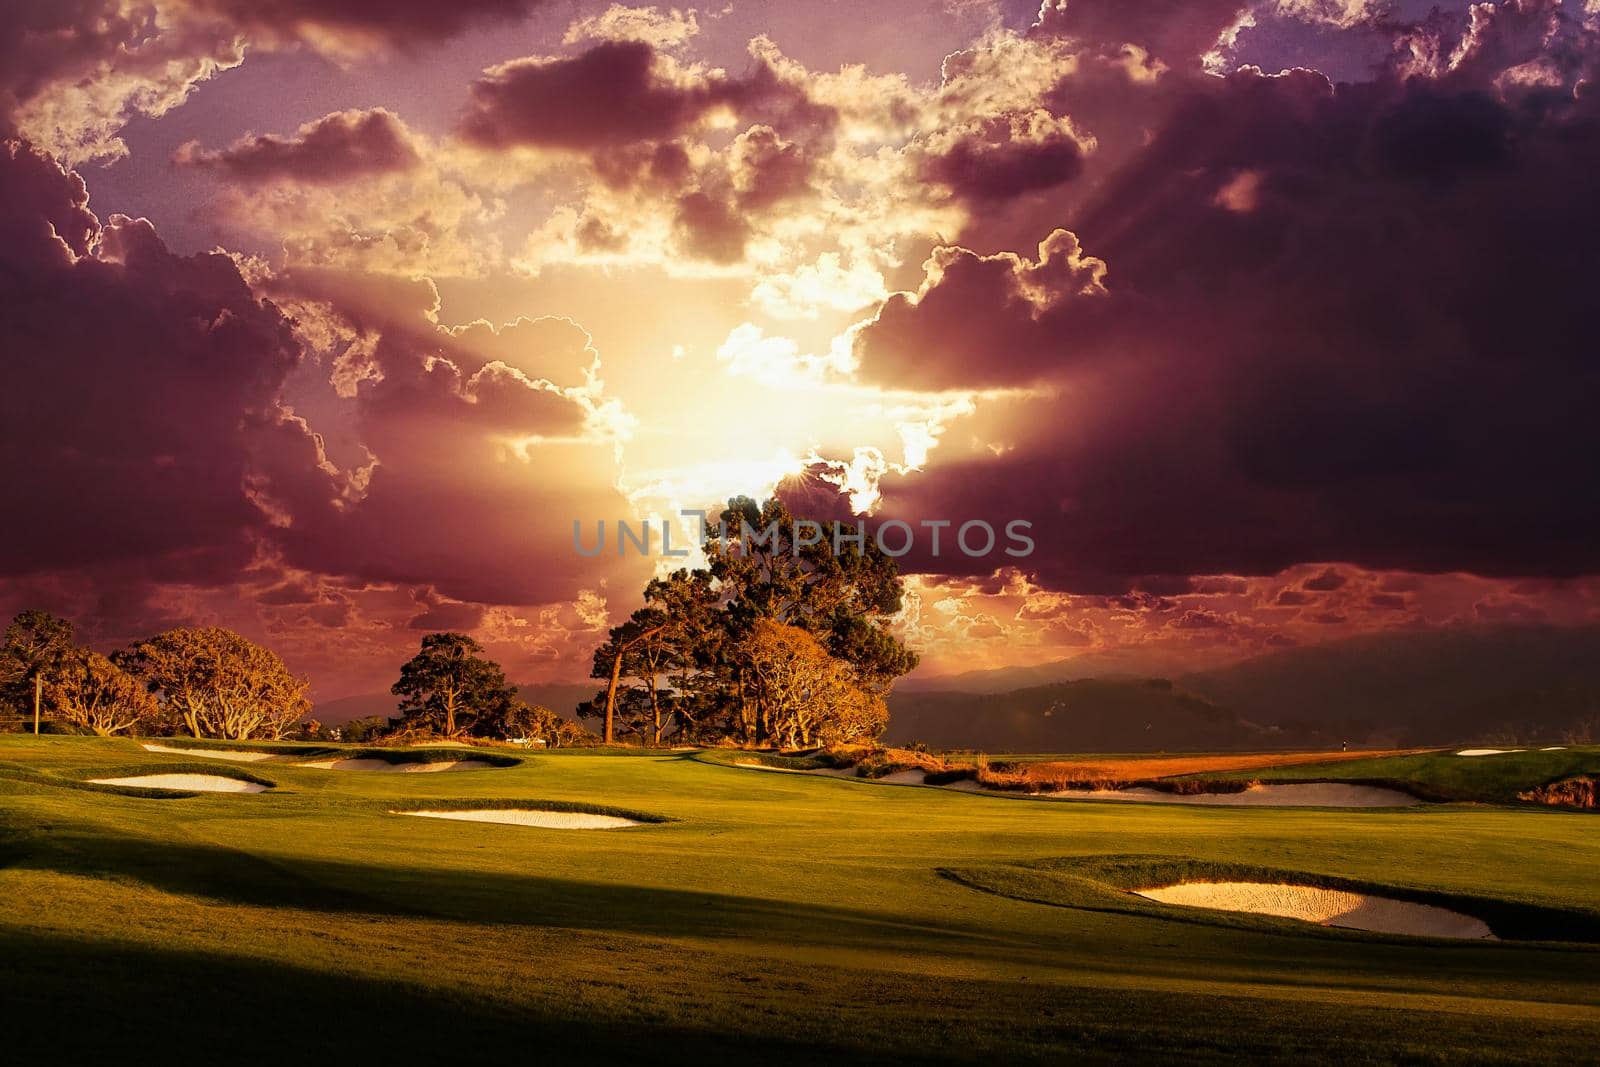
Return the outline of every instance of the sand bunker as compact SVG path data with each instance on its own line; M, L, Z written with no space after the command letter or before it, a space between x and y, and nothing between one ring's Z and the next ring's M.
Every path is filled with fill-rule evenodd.
M1242 791L1183 794L1143 787L1091 790L1063 790L1034 793L992 789L968 778L936 787L992 795L1047 800L1101 800L1194 805L1375 808L1416 806L1424 801L1401 790L1372 786L1342 783L1255 784ZM877 779L859 777L854 768L799 769L774 767L752 762L738 762L735 767L780 773L840 777L876 784L926 785L925 772L919 769L901 770Z
M274 754L263 752L211 750L178 747L155 744L144 744L140 746L146 751L239 762L257 762L281 758Z
M416 811L390 812L394 814L461 821L494 823L558 829L608 829L644 825L638 821L616 816L584 812L568 812L528 809L485 809L457 811Z
M1566 746L1546 746L1548 747L1541 748L1540 751L1561 751L1565 750Z
M220 776L197 774L155 774L141 776L94 779L93 783L139 788L210 792L256 793L264 791L267 787L258 783Z
M1456 754L1463 757L1477 757L1526 751L1520 748L1508 749L1480 748L1482 749L1474 749L1460 750Z
M1331 926L1387 933L1449 938L1496 939L1488 926L1482 920L1443 908L1360 893L1281 883L1222 882L1218 883L1187 883L1137 891L1139 896L1164 903L1284 917Z
M1378 787L1342 783L1260 784L1239 792L1182 794L1141 787L1111 790L1067 790L1030 794L985 789L976 782L964 781L951 784L948 788L999 795L1023 796L1051 800L1097 800L1219 806L1257 806L1370 808L1412 806L1424 803L1419 799L1402 791Z
M341 758L295 764L300 767L349 771L366 771L400 773L431 773L490 769L495 765L482 760L470 759L454 761L420 762L394 762L371 758Z

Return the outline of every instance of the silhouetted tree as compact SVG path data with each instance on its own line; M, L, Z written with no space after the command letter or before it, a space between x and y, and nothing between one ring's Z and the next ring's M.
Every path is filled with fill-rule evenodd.
M444 632L423 636L419 653L402 666L399 680L390 688L393 694L402 698L398 708L402 727L426 726L451 737L464 733L477 722L492 720L503 713L516 688L508 684L502 667L481 655L483 649L472 637L462 633Z
M903 590L894 561L850 525L819 525L795 519L780 502L737 498L705 530L706 568L652 581L645 590L645 605L613 630L594 656L593 675L607 684L579 713L603 720L608 742L621 730L659 745L669 736L706 740L727 735L750 745L849 734L854 738L877 735L885 724L882 698L897 677L916 667L917 657L889 631L889 619L900 610ZM831 663L825 686L821 674L808 675L807 685L829 700L826 718L853 724L827 730L800 711L776 724L767 681L756 677L757 650L799 641L789 630L808 638L806 662L819 670ZM849 701L838 695L835 684L849 688Z
M18 613L6 628L0 650L0 704L9 706L21 713L32 707L36 680L48 682L52 674L76 648L72 624L43 610L29 609Z
M894 679L916 667L917 656L887 630L887 620L902 609L903 587L895 561L880 550L870 535L854 539L863 532L848 523L826 523L804 528L776 498L759 505L749 497L734 498L714 523L708 521L706 543L710 573L736 631L742 633L758 618L768 618L806 630L816 636L835 657L846 660L856 669L861 685L880 693L887 692Z

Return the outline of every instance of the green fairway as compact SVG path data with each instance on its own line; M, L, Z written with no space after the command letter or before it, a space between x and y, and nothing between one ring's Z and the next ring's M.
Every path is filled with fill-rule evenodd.
M1247 776L1261 781L1299 781L1335 778L1340 780L1403 784L1420 796L1436 800L1463 800L1513 804L1521 792L1574 776L1600 774L1600 748L1593 746L1562 746L1552 748L1512 749L1494 755L1460 756L1454 750L1339 762L1264 769L1250 772ZM1226 778L1222 775L1194 775L1198 778Z
M719 766L688 753L536 752L497 769L428 774L317 770L274 761L237 765L146 751L124 739L0 736L0 966L9 1017L4 1047L11 1062L76 1062L135 1047L162 1061L291 1062L336 1054L402 1062L616 1060L686 1063L741 1054L770 1062L1159 1060L1230 1061L1249 1056L1324 1062L1586 1061L1600 1043L1598 847L1594 814L1456 803L1399 810L1274 809L1039 801ZM1283 920L1175 909L1120 893L1140 871L1258 870L1391 888L1416 898L1491 901L1507 924L1498 943L1436 941L1326 929ZM398 817L394 809L540 805L662 818L627 829L569 831ZM140 796L71 782L178 769L272 782L265 793ZM1508 775L1509 757L1456 758L1449 775ZM1340 776L1398 778L1405 769L1349 766ZM1289 768L1271 777L1317 777L1316 768Z

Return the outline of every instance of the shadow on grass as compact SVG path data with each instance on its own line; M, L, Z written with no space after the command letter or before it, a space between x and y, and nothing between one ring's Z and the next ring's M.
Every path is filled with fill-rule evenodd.
M996 936L992 931L958 925L918 923L859 909L764 899L716 892L590 882L520 873L407 866L402 856L385 865L303 857L287 862L221 846L102 835L71 828L56 828L47 834L15 835L0 844L0 865L139 883L165 892L248 906L413 917L666 936L749 937L841 946L860 945L864 940L919 943L922 947L960 952L960 946L1028 945L1028 939Z
M193 949L140 946L0 930L0 985L7 989L6 1061L25 1064L130 1063L191 1064L449 1063L810 1064L905 1063L1327 1063L1586 1062L1597 1031L1592 1021L1540 1019L1536 1025L1510 1025L1505 1018L1289 999L1012 981L973 981L928 974L876 974L829 967L793 975L753 962L736 974L686 969L663 985L638 987L621 967L598 973L597 982L624 993L612 1006L586 1004L583 989L542 979L539 959L521 961L528 980L490 991L431 985L428 971L399 979ZM761 1000L748 983L779 983L793 999ZM689 1010L673 996L691 989L698 1008Z
M643 1062L678 1064L775 1059L788 1063L888 1062L859 1050L764 1035L717 1032L636 1020L584 1019L493 999L370 977L328 973L278 962L191 951L90 943L75 939L0 932L0 983L7 989L6 1059L17 1064L120 1062L263 1064L328 1063L491 1063L514 1058L538 1063Z

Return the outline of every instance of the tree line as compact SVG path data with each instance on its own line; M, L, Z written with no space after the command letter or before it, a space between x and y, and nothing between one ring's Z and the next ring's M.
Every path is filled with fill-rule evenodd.
M224 740L344 739L367 741L423 736L535 739L549 746L585 744L593 739L590 732L547 708L526 702L471 637L454 632L425 635L418 654L405 664L392 691L398 699L396 715L355 723L340 731L327 730L310 717L309 680L293 674L275 653L224 627L175 628L106 655L77 644L73 624L43 610L22 610L6 628L0 647L0 704L11 711L11 725L27 727L35 712L49 730L147 736L175 735Z
M71 623L43 611L24 610L7 627L0 650L0 699L25 723L28 708L38 706L56 725L97 734L173 734L232 740L301 738L355 740L475 737L538 741L551 746L627 740L644 745L721 744L792 749L874 741L887 725L886 697L894 680L915 667L918 657L891 633L890 622L902 607L903 586L894 560L847 525L833 541L798 536L797 521L780 501L738 497L705 529L705 568L675 572L646 585L641 606L592 653L592 674L603 686L577 712L600 725L601 738L551 710L525 701L471 635L456 632L428 633L393 685L397 714L348 723L337 738L311 719L307 679L291 673L276 653L222 627L176 628L105 655L77 644Z
M0 648L0 699L25 721L30 712L59 725L104 736L120 734L187 734L196 738L280 740L298 729L310 710L307 679L292 674L276 654L231 631L219 627L175 628L106 655L77 644L72 623L44 611L32 609L19 613L7 627Z

